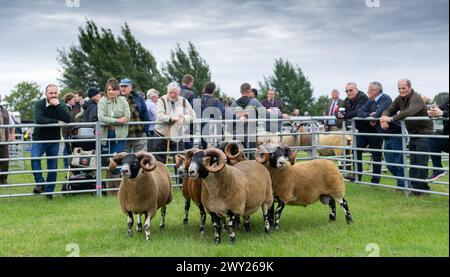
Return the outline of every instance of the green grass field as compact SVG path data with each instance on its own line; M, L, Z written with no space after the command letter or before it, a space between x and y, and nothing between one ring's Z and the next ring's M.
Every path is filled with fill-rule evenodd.
M449 206L448 197L433 195L406 198L403 193L388 189L348 183L346 196L354 219L353 225L346 225L343 210L337 209L337 222L328 223L328 207L319 203L306 207L286 206L282 216L280 230L273 232L269 235L264 234L262 216L260 211L252 217L252 233L245 233L241 226L237 233L237 244L231 245L228 241L228 234L224 232L221 246L214 246L213 229L208 216L205 237L198 236L199 215L198 210L192 203L189 225L182 225L184 201L178 188L174 190L174 201L168 206L166 228L163 232L159 230L159 214L152 223L152 240L148 243L144 238L144 234L135 232L132 238L126 238L127 223L125 215L121 213L117 198L113 196L99 197L91 195L55 196L51 202L42 196L0 199L0 256L51 256L60 257L74 254L71 245L76 243L80 256L361 256L376 255L378 248L380 256L449 256ZM31 174L11 176L12 183L33 181ZM31 192L31 187L24 188L2 189L0 193L19 192ZM433 190L448 191L448 186L434 185ZM381 183L392 183L390 179L384 178ZM448 176L440 179L448 181Z

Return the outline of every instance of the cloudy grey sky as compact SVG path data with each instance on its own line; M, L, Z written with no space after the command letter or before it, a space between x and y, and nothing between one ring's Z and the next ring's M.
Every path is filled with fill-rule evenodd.
M170 51L179 42L184 49L190 39L210 66L213 78L227 94L236 97L241 83L248 82L255 86L263 77L272 74L274 59L281 57L299 65L314 87L314 96L328 94L334 88L338 88L344 97L343 88L348 81L355 81L365 92L370 81L377 80L384 84L386 93L396 97L396 80L405 77L410 78L416 90L432 97L437 92L449 90L449 0L327 0L246 1L242 0L195 0L185 1L165 0L143 1L106 0L96 1L79 0L79 7L68 7L65 2L76 2L76 0L47 0L19 1L1 1L0 10L1 49L0 54L0 94L8 94L19 81L35 81L43 88L48 83L56 81L60 74L57 59L57 50L77 43L78 27L88 19L94 20L99 26L112 29L117 34L124 22L128 23L134 35L156 58L159 64L168 59Z

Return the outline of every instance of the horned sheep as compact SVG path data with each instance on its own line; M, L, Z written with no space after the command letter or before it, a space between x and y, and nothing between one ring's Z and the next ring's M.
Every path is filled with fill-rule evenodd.
M236 240L235 230L237 225L237 218L241 215L244 219L244 227L246 231L250 231L250 215L254 214L261 206L265 224L265 231L269 232L270 227L268 215L268 210L271 206L273 202L272 185L269 173L265 167L259 163L253 160L242 161L232 166L227 164L227 157L224 152L216 148L210 148L203 151L199 151L194 154L190 163L188 172L190 177L194 179L200 178L204 180L201 197L206 212L211 215L215 229L215 244L221 243L221 218L230 217L230 221L228 225L230 234L230 242L234 243Z
M320 159L295 164L296 155L296 151L291 150L289 146L284 144L265 144L258 147L256 154L257 161L265 165L269 171L271 177L274 196L278 203L275 216L274 204L271 208L270 215L271 223L273 223L276 230L279 226L279 221L285 205L300 205L304 206L312 204L319 200L324 204L328 204L330 208L329 221L336 221L336 208L335 201L337 201L344 210L347 223L351 223L352 219L347 202L344 198L345 192L345 183L337 167L332 161Z
M109 167L111 171L115 169L118 164L122 164L121 172L122 178L119 189L118 197L121 209L128 217L128 237L132 236L132 229L134 221L133 214L137 214L137 231L142 233L141 215L144 215L144 227L146 236L146 240L150 240L150 230L151 220L155 215L157 210L161 208L161 218L160 229L163 229L165 225L166 205L172 201L172 190L169 172L164 164L156 160L151 153L141 151L134 154L124 152L114 155L110 162Z

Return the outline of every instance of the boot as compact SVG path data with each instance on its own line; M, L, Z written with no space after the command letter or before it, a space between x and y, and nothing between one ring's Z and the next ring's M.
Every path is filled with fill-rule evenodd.
M107 181L106 184L107 188L119 188L120 184L121 181L119 180L115 181ZM120 178L120 174L113 174L112 172L108 171L107 170L107 175L105 176L109 179L118 178ZM117 195L118 191L108 191L107 194L110 195Z

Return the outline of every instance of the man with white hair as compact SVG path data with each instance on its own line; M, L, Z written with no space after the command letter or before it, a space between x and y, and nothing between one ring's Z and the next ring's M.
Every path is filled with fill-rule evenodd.
M157 117L156 114L156 104L158 100L159 96L159 92L155 89L152 88L147 91L147 96L146 94L147 99L145 102L149 116L149 120L151 121L155 121ZM154 137L154 130L155 124L150 124L148 132L148 137ZM147 148L149 151L153 149L153 140L148 140L147 144Z
M188 141L189 137L184 139L180 138L185 132L184 131L193 120L195 118L195 114L188 100L180 95L180 87L177 82L170 82L167 87L167 94L159 98L156 105L156 124L154 130L155 136L161 139L154 139L153 148L153 152L166 152L168 144L171 151L175 151L178 149L180 151L184 150L184 145L183 141ZM158 161L165 163L167 158L166 154L156 154L155 157Z

